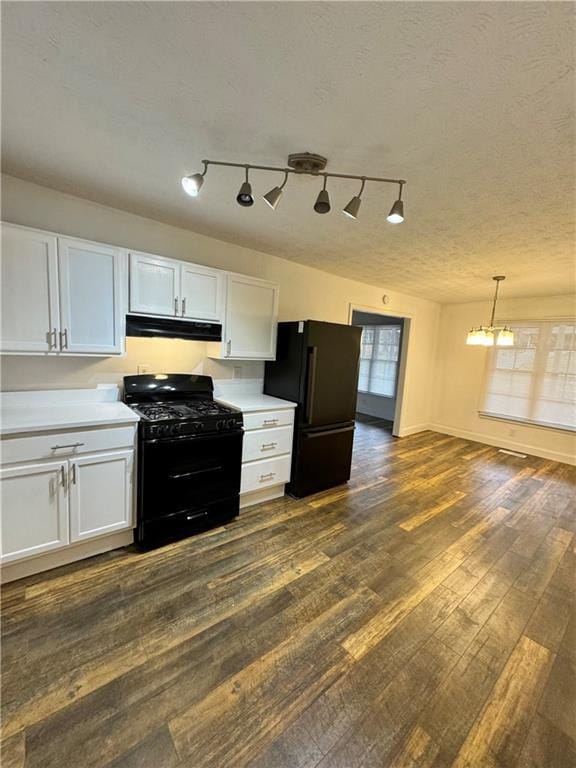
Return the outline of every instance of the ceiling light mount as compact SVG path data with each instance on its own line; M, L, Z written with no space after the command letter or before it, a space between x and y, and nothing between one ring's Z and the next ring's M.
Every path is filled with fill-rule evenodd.
M315 175L324 170L327 164L327 159L320 155L307 152L301 153L293 153L288 156L288 167L292 168L295 173L303 174L311 174Z

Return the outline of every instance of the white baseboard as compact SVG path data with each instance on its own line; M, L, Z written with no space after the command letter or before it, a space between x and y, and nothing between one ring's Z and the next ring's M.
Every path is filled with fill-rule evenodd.
M247 493L241 494L240 499L240 509L243 509L253 505L278 498L284 496L284 484L280 484L268 488Z
M96 539L68 546L62 549L3 565L1 571L1 579L3 584L32 575L115 549L128 546L134 542L134 533L132 529L128 531L124 531L102 536Z
M509 449L527 454L568 464L576 465L576 456L569 454L542 448L535 446L503 438L488 436L482 433L470 431L462 430L449 426L437 424L431 424L427 427L433 431L465 439L500 448Z
M399 430L398 433L394 433L394 436L400 437L404 437L424 431L432 429L431 425L426 423L425 423L404 427Z

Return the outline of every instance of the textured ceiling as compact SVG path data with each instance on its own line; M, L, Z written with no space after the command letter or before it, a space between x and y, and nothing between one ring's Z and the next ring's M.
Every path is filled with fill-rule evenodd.
M67 3L3 2L3 171L42 184L355 279L445 302L486 298L492 294L491 274L506 273L505 297L566 293L574 289L574 7L572 3L506 2L385 2ZM291 177L276 213L259 200L251 209L242 209L233 201L242 176L238 170L211 168L199 199L186 198L180 187L181 175L199 170L202 158L283 165L289 152L307 150L327 155L330 170L407 178L405 223L389 226L384 219L397 190L368 184L358 221L353 222L339 212L358 187L352 182L331 183L332 213L321 217L312 211L319 180ZM255 172L252 184L260 196L281 178Z

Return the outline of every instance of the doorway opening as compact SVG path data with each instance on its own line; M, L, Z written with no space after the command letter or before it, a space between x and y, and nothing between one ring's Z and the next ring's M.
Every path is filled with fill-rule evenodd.
M351 324L362 328L360 364L356 411L356 422L360 425L396 436L401 435L401 420L402 402L405 368L405 356L409 327L409 318L390 315L368 310L352 309Z

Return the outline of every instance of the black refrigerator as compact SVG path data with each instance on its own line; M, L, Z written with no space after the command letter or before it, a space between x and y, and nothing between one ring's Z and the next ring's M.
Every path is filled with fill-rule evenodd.
M350 477L359 366L361 327L309 320L297 322L283 322L278 325L277 359L265 365L264 393L297 403L295 422L291 479L285 490L292 496L298 498L345 483Z

